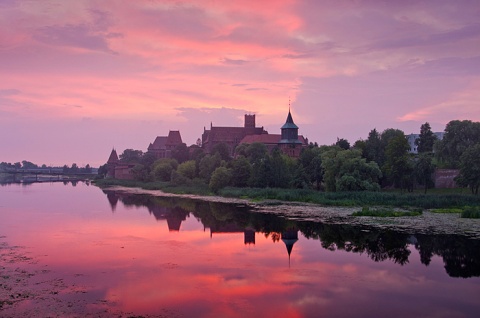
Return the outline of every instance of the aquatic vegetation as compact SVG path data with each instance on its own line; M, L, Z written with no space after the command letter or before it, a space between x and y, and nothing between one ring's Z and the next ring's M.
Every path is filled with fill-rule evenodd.
M413 210L405 211L401 211L392 209L382 208L375 208L363 207L361 211L355 212L351 215L354 216L363 216L386 217L397 217L414 216L418 216L422 214L422 212L417 209Z

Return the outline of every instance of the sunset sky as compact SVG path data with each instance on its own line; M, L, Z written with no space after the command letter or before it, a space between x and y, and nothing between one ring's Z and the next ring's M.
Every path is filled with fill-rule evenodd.
M38 164L99 165L105 163L113 146L120 153L126 148L144 150L159 135L167 135L169 130L179 130L186 145L193 144L211 122L216 126L242 126L244 113L256 114L257 126L264 126L269 133L278 133L287 116L290 98L292 114L301 134L320 144L333 144L338 137L348 139L352 144L359 138L365 139L371 129L399 128L407 134L419 132L421 124L428 121L434 131L443 131L447 122L454 119L480 120L480 1L382 1L286 0L208 1L102 0L54 1L0 0L0 161L13 162L28 160Z

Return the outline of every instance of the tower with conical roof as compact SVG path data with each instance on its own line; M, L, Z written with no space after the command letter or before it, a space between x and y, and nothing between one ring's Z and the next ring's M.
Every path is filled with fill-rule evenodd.
M290 228L285 231L281 233L281 240L285 243L287 250L289 262L289 267L290 265L290 258L293 247L293 246L298 240L298 230L294 228Z
M279 143L282 144L302 144L302 143L298 138L298 127L294 122L291 114L290 107L289 110L287 118L285 123L281 128L281 139Z
M115 168L119 161L119 159L116 151L115 148L113 148L107 162L107 177L111 178L115 178Z

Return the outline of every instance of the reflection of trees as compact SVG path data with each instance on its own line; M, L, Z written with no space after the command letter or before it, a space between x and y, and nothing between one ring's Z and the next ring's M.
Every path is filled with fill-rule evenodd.
M391 231L381 231L367 230L364 228L347 225L333 225L310 222L299 222L299 228L307 238L319 239L323 248L333 251L338 250L344 250L348 252L359 253L365 253L373 260L377 262L389 259L401 265L408 263L408 258L411 252L408 248L407 235L402 234Z
M465 278L475 276L480 276L480 257L479 253L480 249L480 240L473 240L465 237L450 235L437 236L417 235L417 242L415 245L420 254L422 263L428 266L433 255L437 255L442 257L445 265L445 269L449 276L456 277L461 277Z
M365 227L341 224L326 224L309 221L293 221L271 214L256 213L244 205L219 203L169 197L154 197L147 195L141 195L120 193L104 190L111 204L119 200L126 206L147 207L148 211L158 219L166 219L170 226L178 230L180 222L185 220L187 216L192 215L203 224L205 228L213 230L233 228L263 233L267 237L271 237L273 242L278 242L281 238L281 234L292 228L298 229L306 238L319 240L323 248L334 251L339 250L355 253L365 253L375 262L390 260L398 264L403 265L408 263L411 250L407 247L414 243L419 253L422 264L429 265L432 257L436 254L444 259L446 272L453 277L463 277L480 276L480 240L469 239L465 237L449 235L412 235L390 230L379 230Z

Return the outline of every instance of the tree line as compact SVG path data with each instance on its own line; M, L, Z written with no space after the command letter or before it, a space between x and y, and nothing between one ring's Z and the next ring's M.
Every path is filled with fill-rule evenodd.
M225 186L264 188L308 188L323 191L376 191L386 187L399 189L412 192L415 186L422 186L425 192L433 186L433 173L436 168L446 168L459 169L460 173L455 181L462 187L469 187L472 193L478 194L480 183L480 122L453 120L446 125L442 141L437 139L428 122L421 125L419 137L415 142L419 153L411 154L407 137L402 130L390 128L380 132L375 129L370 131L366 140L359 139L351 146L347 139L337 139L336 144L323 146L313 143L303 149L299 157L295 159L284 154L279 148L275 148L270 152L263 143L241 144L235 149L233 159L227 144L217 144L208 155L201 147L181 145L172 151L171 158L156 159L153 155L139 150L127 149L120 155L120 162L136 164L132 170L135 179L144 182L158 181L169 182L174 185L206 184L214 193ZM99 168L99 174L106 175L107 165Z
M25 160L21 162L17 162L13 163L3 162L0 163L0 169L7 169L5 170L14 169L53 169L60 170L64 173L92 173L92 168L88 163L83 167L79 167L75 162L70 166L66 165L62 166L47 166L46 164L38 165L32 162Z

